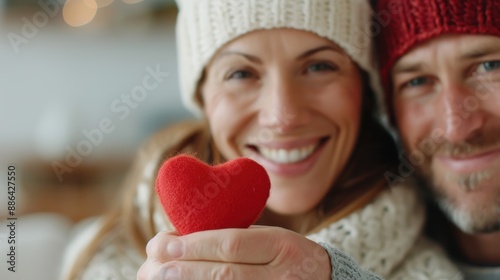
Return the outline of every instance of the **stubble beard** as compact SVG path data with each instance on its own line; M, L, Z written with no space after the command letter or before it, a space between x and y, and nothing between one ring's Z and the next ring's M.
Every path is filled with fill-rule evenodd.
M500 193L494 193L495 197L487 198L487 201L468 201L466 196L471 195L482 186L489 184L500 184L500 182L492 182L495 176L498 177L498 168L492 167L491 169L463 174L448 172L444 174L436 168L434 158L437 154L452 157L465 156L498 147L500 147L500 127L494 127L480 132L461 143L452 143L445 141L435 145L435 149L428 154L424 161L420 166L416 166L416 175L433 194L437 203L449 219L460 229L464 232L469 234L488 233L500 231ZM416 147L421 147L429 139L420 139L417 143ZM487 187L495 187L495 190L500 190L500 186L490 186ZM465 199L457 199L457 197L463 198Z

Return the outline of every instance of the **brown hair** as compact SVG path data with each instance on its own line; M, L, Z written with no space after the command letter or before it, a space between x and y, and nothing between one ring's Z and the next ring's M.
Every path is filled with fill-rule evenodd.
M119 209L109 214L98 234L86 249L80 256L70 272L69 279L73 279L78 276L101 246L106 233L117 227L124 229L125 238L146 258L145 249L147 243L157 232L152 219L154 210L153 205L149 205L148 219L146 228L140 226L139 220L143 220L135 208L136 187L141 183L147 182L148 186L153 190L155 177L145 179L144 171L147 163L154 163L155 167L154 175L162 163L168 158L180 153L190 153L211 164L219 164L222 159L211 139L207 122L189 121L172 126L157 133L142 147L134 164L124 183L125 195ZM330 190L317 208L321 221L308 228L307 232L314 232L326 225L338 220L363 207L371 201L383 190L387 188L387 183L384 178L384 172L395 170L397 163L397 150L394 140L379 122L376 113L375 95L369 86L367 74L362 71L364 88L363 93L363 106L360 131L353 153L340 176L333 184ZM150 191L150 201L154 201L155 192Z
M363 207L370 202L382 191L388 187L388 183L385 179L384 174L388 171L395 172L397 167L397 159L398 153L395 141L389 133L382 125L379 120L375 98L375 94L369 85L369 78L367 72L361 71L364 88L363 93L363 100L362 115L359 135L351 156L340 176L334 183L323 200L318 206L318 210L324 218L322 223L311 231L313 232L317 231L326 225L342 219L351 213Z

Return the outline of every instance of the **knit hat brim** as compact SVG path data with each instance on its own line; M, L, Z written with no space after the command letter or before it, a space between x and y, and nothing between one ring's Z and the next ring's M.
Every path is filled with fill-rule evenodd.
M342 48L359 66L363 70L369 74L371 87L376 93L380 103L382 92L374 60L371 34L369 32L371 21L371 9L367 0L300 0L288 1L276 0L272 1L246 0L182 0L180 4L180 10L177 21L177 40L181 90L183 103L192 112L198 116L202 116L202 109L196 97L198 84L204 69L214 54L227 43L243 35L256 30L280 28L290 28L311 32L334 42Z

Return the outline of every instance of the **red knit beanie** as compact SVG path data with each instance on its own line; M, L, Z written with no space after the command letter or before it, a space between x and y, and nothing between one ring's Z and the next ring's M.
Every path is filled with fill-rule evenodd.
M386 95L386 103L388 111L392 112L392 92L390 76L392 68L399 58L405 54L418 44L444 34L480 34L500 36L500 0L377 0L376 15L391 15L383 23L380 34L377 38L381 79Z

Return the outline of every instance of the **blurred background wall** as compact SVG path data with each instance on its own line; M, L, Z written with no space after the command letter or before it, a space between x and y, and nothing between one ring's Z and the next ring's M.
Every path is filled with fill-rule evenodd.
M157 130L171 123L191 116L182 106L179 95L175 39L175 20L177 11L174 0L0 0L0 169L0 184L6 183L7 164L14 164L18 170L17 213L20 217L36 214L50 213L66 219L68 227L83 219L104 213L118 196L121 182L140 144ZM5 219L7 198L6 189L1 189L0 198L0 218ZM152 77L148 81L155 86L144 91L146 76ZM0 230L0 253L5 244Z
M130 114L124 119L114 120L117 127L86 159L91 160L116 156L129 156L146 136L163 125L188 115L180 104L178 89L174 26L175 20L175 4L166 0L146 0L133 4L127 4L120 0L94 0L110 5L98 9L94 18L84 26L72 27L66 21L72 21L70 16L63 18L64 4L57 4L58 13L53 17L49 15L46 25L39 13L47 14L39 2L58 3L63 0L10 0L2 0L2 38L0 48L0 70L1 113L4 124L0 141L1 156L22 157L42 156L47 158L60 156L65 145L75 145L82 137L81 130L97 128L100 120L107 117L112 118L122 114L114 113L111 107L113 101L122 99L122 95L130 95L133 88L141 84L147 67L158 68L170 74L157 88L149 92L136 108L130 108ZM75 17L83 17L84 12L76 11ZM91 0L71 0L84 3ZM36 32L25 26L35 26Z

